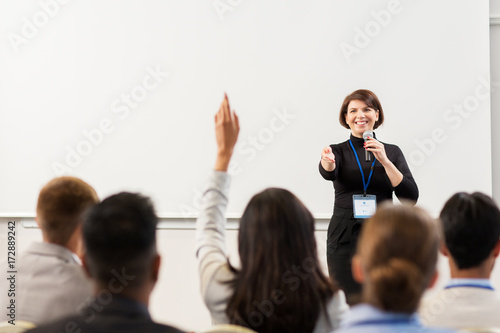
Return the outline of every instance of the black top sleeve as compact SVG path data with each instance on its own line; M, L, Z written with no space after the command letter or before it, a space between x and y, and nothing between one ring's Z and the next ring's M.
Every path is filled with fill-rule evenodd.
M394 145L395 154L395 158L393 162L397 169L403 174L403 178L401 183L394 188L394 192L399 200L404 199L416 202L419 196L419 191L416 183L407 164L406 160L400 148Z

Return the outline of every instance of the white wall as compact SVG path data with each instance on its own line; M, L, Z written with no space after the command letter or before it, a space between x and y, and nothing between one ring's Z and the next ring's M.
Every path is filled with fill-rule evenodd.
M490 108L487 86L489 72L488 0L457 1L359 0L354 2L329 0L177 1L149 0L145 1L93 0L68 2L49 19L36 0L14 1L0 0L0 36L0 85L0 109L4 110L0 124L0 155L10 163L0 163L0 213L4 216L31 216L39 188L61 171L80 177L91 183L102 197L120 190L140 191L152 196L160 215L181 217L203 185L206 171L213 165L214 150L212 121L224 90L228 90L232 105L240 115L242 129L233 160L240 165L232 169L234 188L228 211L238 215L252 195L266 187L285 187L299 196L316 216L329 216L332 209L332 186L317 175L318 153L327 144L345 141L350 133L338 124L337 113L344 97L354 89L367 88L376 92L382 102L386 119L376 136L382 141L399 144L419 185L421 205L436 214L446 197L459 190L491 192L491 154L475 154L474 168L459 168L451 164L462 151L474 151L479 140L484 150L490 150ZM220 19L214 3L228 2L233 5ZM27 28L31 19L41 27ZM135 100L126 104L126 95Z
M154 318L159 321L173 324L185 329L193 330L207 327L210 323L209 315L203 305L198 292L198 283L196 263L194 257L194 230L179 230L161 229L158 233L158 245L163 258L160 282L153 294L151 302L151 311ZM500 203L500 176L496 176L500 170L500 103L500 85L491 96L492 159L493 193L496 200ZM500 26L491 27L491 76L492 82L500 82ZM18 226L18 253L33 241L41 239L40 231L36 229L26 229ZM0 257L4 256L6 252L5 248L6 219L0 219ZM234 259L236 255L236 231L232 230L227 232L228 240L228 250ZM321 259L325 267L325 250L324 246L326 235L325 231L317 231L317 237ZM442 285L446 279L448 272L445 261L442 257L439 265L441 275L438 287ZM492 15L500 16L500 0L490 0L490 6ZM471 160L472 152L468 152L461 161L457 161L457 165L469 165L475 161ZM493 274L494 285L500 289L500 265L498 265ZM324 228L326 224L320 224L319 229ZM0 272L6 269L0 267Z
M490 0L490 16L499 17L500 15L500 1L498 0Z

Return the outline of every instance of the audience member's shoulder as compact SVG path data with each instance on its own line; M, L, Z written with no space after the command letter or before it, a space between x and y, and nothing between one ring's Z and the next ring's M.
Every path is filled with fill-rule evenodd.
M328 308L329 312L343 313L349 310L349 306L346 301L346 297L344 291L342 290L338 290L333 296L328 304Z
M155 327L151 328L153 329L148 332L156 331L154 332L176 333L186 333L186 331L182 331L174 327L157 323L155 323Z
M29 333L76 332L81 333L114 333L112 332L129 333L155 332L160 333L186 333L186 332L171 326L158 323L151 321L145 321L140 320L136 322L127 320L122 322L118 321L110 322L103 324L102 322L96 323L88 323L77 316L69 316L37 327L26 332Z
M342 328L334 332L337 333L396 333L452 333L459 332L453 330L437 328L417 326L403 326L403 327L396 325L389 326L385 325L379 326L372 326L368 327L362 326L358 326L346 328Z
M46 242L32 242L29 246L21 255L21 259L25 261L29 261L34 262L41 260L46 261L50 261L56 263L62 263L81 266L81 262L79 258L72 251L65 247L57 244Z
M30 330L26 331L27 332L37 333L48 332L81 332L80 328L76 321L75 317L66 317L44 324L38 326Z
M426 327L425 330L422 331L422 333L451 333L458 332L458 331L451 329L444 328L430 327Z

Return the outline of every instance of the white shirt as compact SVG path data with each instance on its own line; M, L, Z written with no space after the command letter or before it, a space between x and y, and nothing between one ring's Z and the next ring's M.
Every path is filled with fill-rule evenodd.
M492 287L489 279L452 279L448 284L446 288L434 296L423 300L419 311L422 322L428 325L458 329L488 327L500 327L500 316L498 315L500 307L500 295Z

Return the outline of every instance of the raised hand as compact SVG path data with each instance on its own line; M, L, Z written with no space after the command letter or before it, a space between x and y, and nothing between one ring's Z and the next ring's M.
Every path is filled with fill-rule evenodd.
M215 116L215 128L217 147L217 157L215 167L216 170L221 171L227 171L229 164L239 133L239 122L238 117L234 111L231 112L227 95L225 95L219 110Z

